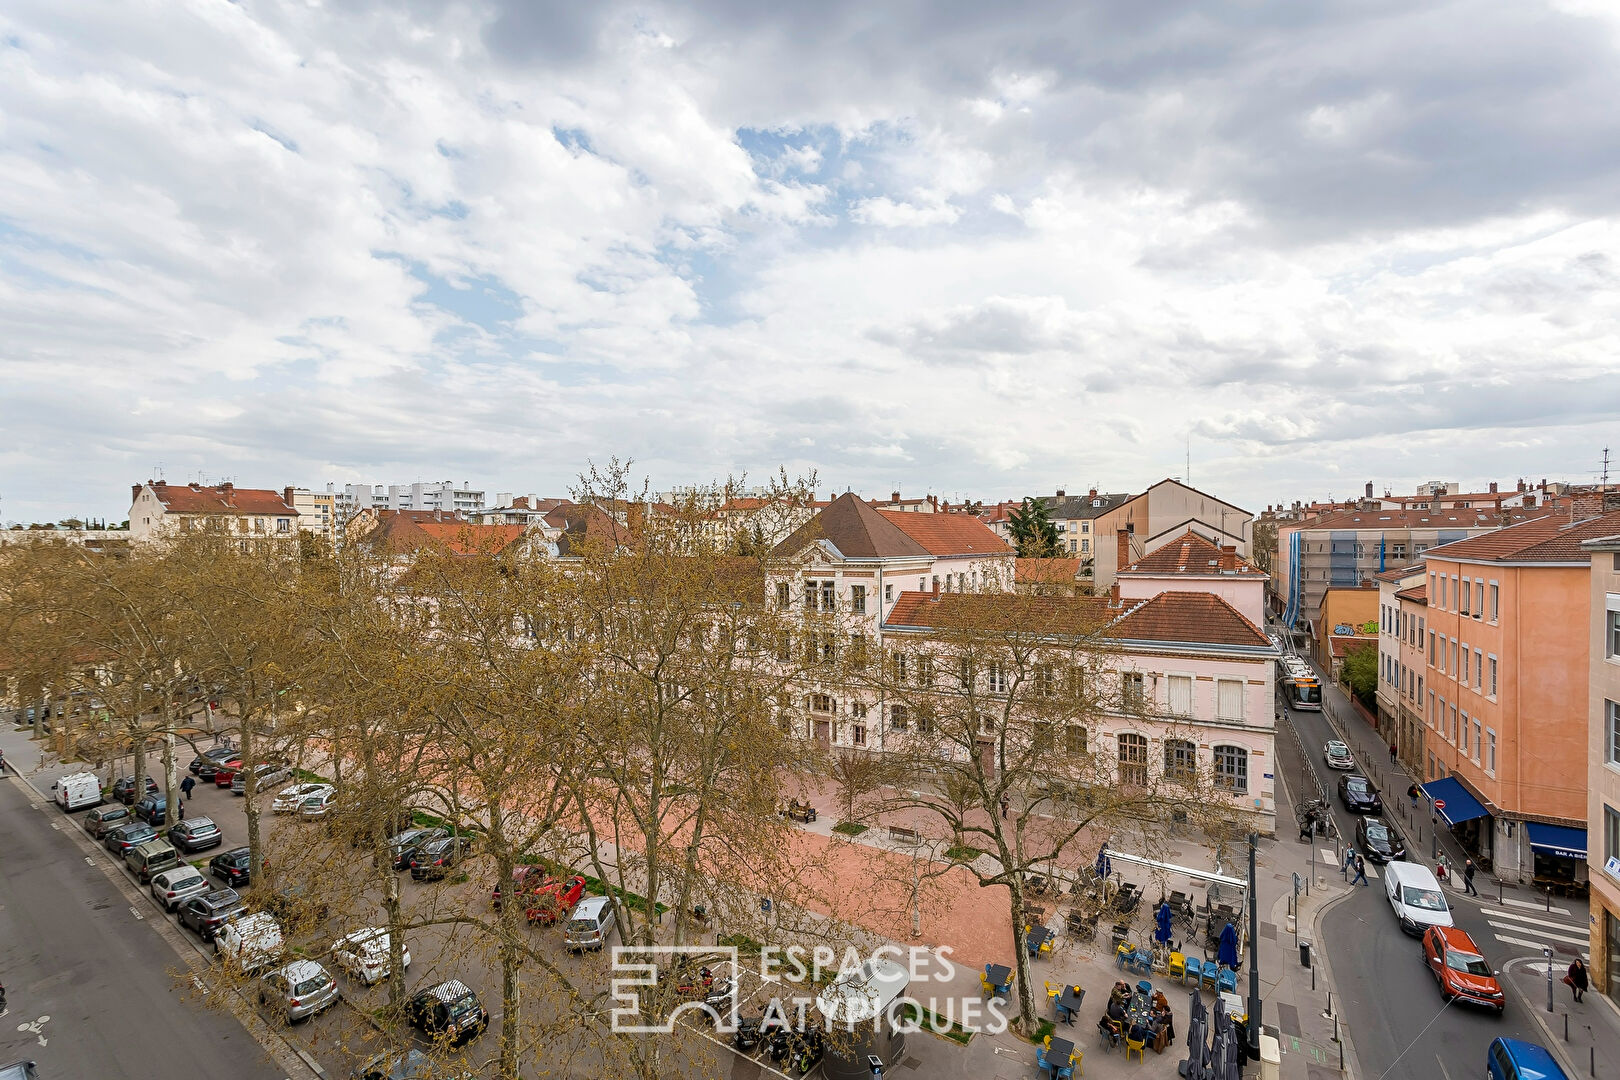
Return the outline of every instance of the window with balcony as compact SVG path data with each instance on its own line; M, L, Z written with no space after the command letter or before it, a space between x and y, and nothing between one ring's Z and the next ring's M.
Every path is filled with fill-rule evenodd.
M1237 794L1247 793L1247 775L1248 753L1244 748L1230 745L1218 745L1213 748L1214 762L1214 782L1217 789Z
M1119 769L1119 782L1124 785L1146 786L1148 774L1148 741L1145 736L1134 733L1122 733L1117 736Z
M1197 748L1195 742L1179 739L1168 739L1164 745L1164 775L1168 781L1191 785L1196 777L1196 762Z

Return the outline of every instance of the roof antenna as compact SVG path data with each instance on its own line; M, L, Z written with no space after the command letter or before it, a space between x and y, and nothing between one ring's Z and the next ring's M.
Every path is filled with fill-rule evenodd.
M1190 469L1190 433L1186 440L1186 459L1185 466L1186 486L1192 487Z

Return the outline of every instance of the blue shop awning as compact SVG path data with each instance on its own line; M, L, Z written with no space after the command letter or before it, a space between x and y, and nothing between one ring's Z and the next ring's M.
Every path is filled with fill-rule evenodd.
M1488 815L1486 809L1454 778L1447 777L1424 784L1421 789L1431 802L1443 802L1444 806L1437 811L1451 826Z
M1550 855L1584 861L1587 854L1587 830L1577 828L1532 822L1527 822L1531 847L1535 850Z

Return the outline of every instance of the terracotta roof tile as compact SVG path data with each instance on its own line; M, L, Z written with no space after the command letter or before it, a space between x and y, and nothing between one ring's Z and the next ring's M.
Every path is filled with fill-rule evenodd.
M1015 566L1015 581L1020 584L1073 584L1078 577L1080 565L1079 558L1059 557L1042 558L1018 557Z
M1431 549L1425 554L1428 559L1515 562L1560 562L1581 563L1589 560L1591 554L1580 547L1582 540L1613 534L1620 525L1620 511L1610 514L1573 523L1561 516L1549 516Z
M812 543L825 539L847 558L888 558L925 557L931 552L901 528L895 519L920 519L954 515L927 515L903 513L885 515L852 493L846 491L772 549L774 555L780 557L795 554ZM973 522L1005 549L1006 545L979 522Z
M1221 570L1222 552L1219 547L1202 536L1190 530L1179 539L1170 541L1118 573L1217 575L1240 575L1263 576L1259 569L1240 556L1234 555L1234 570Z
M944 629L954 626L1001 627L1056 635L1099 633L1121 640L1193 645L1206 644L1264 649L1271 645L1268 637L1222 598L1207 593L1165 592L1121 612L1099 597L1048 597L1006 593L969 594L902 592L884 623L885 629Z
M183 485L170 485L160 481L149 485L168 512L195 514L215 513L222 514L269 514L296 515L297 510L285 501L283 493L267 489L238 488L233 485L204 486L195 484Z
M977 555L1011 555L1014 549L976 517L967 514L939 513L924 514L878 510L880 514L928 553L937 557Z
M1329 641L1330 652L1333 657L1341 658L1359 646L1370 645L1376 646L1378 638L1359 635L1353 636L1330 636Z
M1398 600L1403 600L1427 605L1427 590L1426 583L1415 587L1397 592L1395 595Z
M1110 633L1117 638L1177 643L1264 647L1271 645L1268 636L1221 597L1206 593L1170 591L1161 593L1129 610L1115 621Z

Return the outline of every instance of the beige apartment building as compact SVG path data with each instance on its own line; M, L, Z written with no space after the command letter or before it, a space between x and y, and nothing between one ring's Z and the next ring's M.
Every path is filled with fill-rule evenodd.
M1587 852L1590 888L1590 987L1613 998L1620 998L1620 535L1586 541L1581 547L1591 552L1591 661L1589 667L1588 841Z

